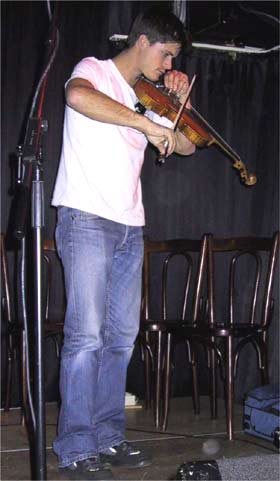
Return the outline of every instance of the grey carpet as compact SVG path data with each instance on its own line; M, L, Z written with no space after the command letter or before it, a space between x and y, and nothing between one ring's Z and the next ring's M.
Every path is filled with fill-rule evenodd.
M240 481L249 481L253 480L262 481L266 480L271 481L278 481L280 472L279 465L280 467L279 461L280 459L278 454L273 454L269 455L262 455L246 457L241 457L226 459L218 459L217 461L221 475L222 480L233 481L231 480Z

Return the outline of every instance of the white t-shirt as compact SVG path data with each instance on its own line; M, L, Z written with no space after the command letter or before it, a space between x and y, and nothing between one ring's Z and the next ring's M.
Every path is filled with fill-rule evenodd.
M65 110L63 140L60 162L51 205L58 206L63 205L94 214L126 225L141 226L145 223L140 176L147 140L143 134L134 129L93 120L81 114L66 106ZM112 60L98 60L93 57L88 57L79 62L74 69L71 78L79 77L87 80L92 83L94 87L119 102L134 110L137 99L135 92L124 79Z

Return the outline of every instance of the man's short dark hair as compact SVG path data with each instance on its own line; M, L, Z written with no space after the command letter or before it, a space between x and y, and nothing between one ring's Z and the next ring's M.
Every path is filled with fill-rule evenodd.
M184 26L177 16L168 10L156 7L154 7L141 13L137 16L131 28L127 41L129 47L133 46L137 40L142 34L146 35L151 45L157 42L163 43L172 42L180 44L183 50L189 49L190 45L190 37Z

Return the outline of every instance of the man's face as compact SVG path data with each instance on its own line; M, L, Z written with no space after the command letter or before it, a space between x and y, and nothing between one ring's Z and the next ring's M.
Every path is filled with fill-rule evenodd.
M147 43L142 51L141 62L141 70L145 77L152 81L158 81L161 75L162 75L167 71L172 69L172 61L179 53L181 48L180 44L171 42L163 43L157 42L151 45L147 39Z

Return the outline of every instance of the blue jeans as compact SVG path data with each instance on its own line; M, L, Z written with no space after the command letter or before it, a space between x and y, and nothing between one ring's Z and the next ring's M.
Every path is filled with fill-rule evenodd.
M54 442L54 451L58 455L60 468L92 456L111 446L118 444L125 439L125 395L127 367L132 353L139 327L143 249L142 227L127 226L87 213L72 208L62 207L58 209L58 220L56 230L57 249L62 261L64 269L67 303L64 333L64 344L62 349L60 379L61 406L58 427L58 435Z

